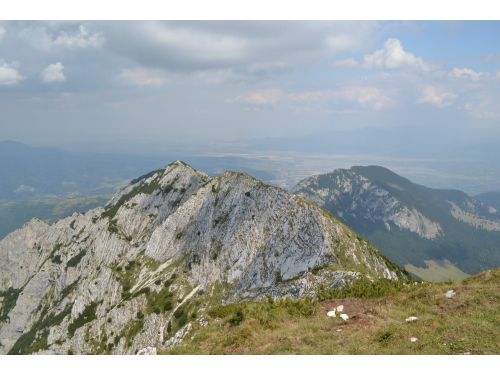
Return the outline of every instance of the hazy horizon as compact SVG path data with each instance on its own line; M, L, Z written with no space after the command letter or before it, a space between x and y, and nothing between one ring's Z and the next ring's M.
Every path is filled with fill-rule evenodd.
M500 134L500 22L415 21L401 22L238 21L160 22L151 21L75 22L9 21L0 23L0 109L3 113L0 139L17 141L30 145L62 148L67 150L161 156L167 154L212 155L231 155L264 159L288 158L291 165L305 158L307 172L324 172L337 167L362 163L384 165L420 182L439 187L453 187L476 193L486 190L500 190L500 171L496 164Z

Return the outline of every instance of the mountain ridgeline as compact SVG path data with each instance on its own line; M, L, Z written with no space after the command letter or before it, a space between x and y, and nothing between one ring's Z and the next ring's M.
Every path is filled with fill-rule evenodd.
M41 353L131 353L166 350L180 341L193 327L206 325L205 314L211 307L235 302L274 299L313 297L321 291L336 289L359 279L370 281L385 279L407 281L408 275L383 256L369 243L314 203L280 188L268 185L244 173L226 172L216 177L210 177L177 160L165 168L135 179L102 207L62 219L51 225L37 219L32 220L0 241L0 352L16 354Z
M500 211L491 203L481 202L481 196L474 198L458 190L431 189L414 183L378 165L336 170L330 173L310 177L300 181L292 191L312 200L327 210L373 243L381 252L401 266L421 277L430 280L459 279L491 268L500 267ZM485 198L495 198L489 195Z

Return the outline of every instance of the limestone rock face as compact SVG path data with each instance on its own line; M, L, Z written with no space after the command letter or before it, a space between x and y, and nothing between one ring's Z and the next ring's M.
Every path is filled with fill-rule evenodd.
M230 171L212 178L177 160L163 169L137 179L111 199L107 206L65 218L52 225L34 219L0 242L0 353L152 353L177 343L198 323L204 321L204 311L214 304L271 298L314 296L319 288L337 288L358 277L399 279L406 277L399 269L387 261L372 246L315 204L279 188L267 185L245 174Z
M353 170L346 170L340 169L330 174L313 176L303 180L292 190L314 201L323 207L329 208L340 217L348 216L373 223L383 223L388 231L394 227L417 234L420 238L431 239L437 238L444 233L440 224L431 220L413 207L406 205L382 186Z

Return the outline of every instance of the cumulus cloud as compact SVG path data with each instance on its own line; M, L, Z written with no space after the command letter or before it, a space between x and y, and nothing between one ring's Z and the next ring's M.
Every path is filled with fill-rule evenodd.
M256 106L265 106L274 105L278 103L282 98L283 94L282 90L275 88L270 88L272 89L267 89L251 91L245 93L235 98L229 100L229 102L232 102L248 104Z
M480 80L484 73L480 72L475 72L474 70L467 68L454 68L449 74L450 77L457 78L467 78L476 81Z
M294 93L290 94L290 98L295 101L306 102L329 102L327 101L339 102L344 101L357 103L364 107L370 108L376 110L380 110L390 106L392 102L390 98L378 88L367 86L348 86L335 90L331 90L311 91Z
M168 81L165 73L160 70L155 69L135 68L130 69L123 69L118 76L118 80L127 85L140 86L159 87L165 85Z
M448 106L453 104L454 100L457 96L456 94L434 86L427 86L422 89L421 95L417 102L421 104L429 104L441 108Z
M368 68L394 69L403 68L411 68L425 71L430 69L430 66L421 58L416 56L409 52L405 51L402 44L398 39L390 38L385 43L383 48L378 50L373 53L364 56L364 66Z
M347 67L347 68L351 67L355 67L359 65L358 61L352 58L347 58L349 59L344 59L335 61L334 64L335 67Z
M95 47L99 47L103 44L104 40L101 34L96 32L92 32L88 30L88 28L83 25L80 25L77 32L71 33L63 32L56 37L52 43L56 46L60 46L68 48L80 48Z
M104 42L104 37L102 33L89 30L87 26L81 24L76 28L72 25L64 25L65 29L58 29L53 24L51 28L45 26L27 27L20 31L19 36L38 49L47 50L54 48L76 49L91 48L96 48L102 46Z
M51 64L49 65L42 71L41 76L43 82L47 83L62 82L66 81L66 78L64 74L64 67L62 63L60 62L56 62L58 63Z
M5 36L7 32L5 28L2 26L0 26L0 41L2 41Z
M0 85L5 86L13 86L19 83L19 82L25 78L21 75L13 64L9 64L0 60Z

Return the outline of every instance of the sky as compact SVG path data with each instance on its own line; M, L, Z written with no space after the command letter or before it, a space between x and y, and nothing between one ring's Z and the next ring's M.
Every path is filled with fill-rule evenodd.
M221 22L215 21L193 22L98 22L0 22L0 140L10 139L34 145L58 146L80 150L155 153L176 150L234 152L253 150L262 143L289 151L328 152L330 142L334 151L359 153L392 151L400 157L412 149L454 157L458 150L475 151L495 147L500 142L500 22L357 22L339 21Z

